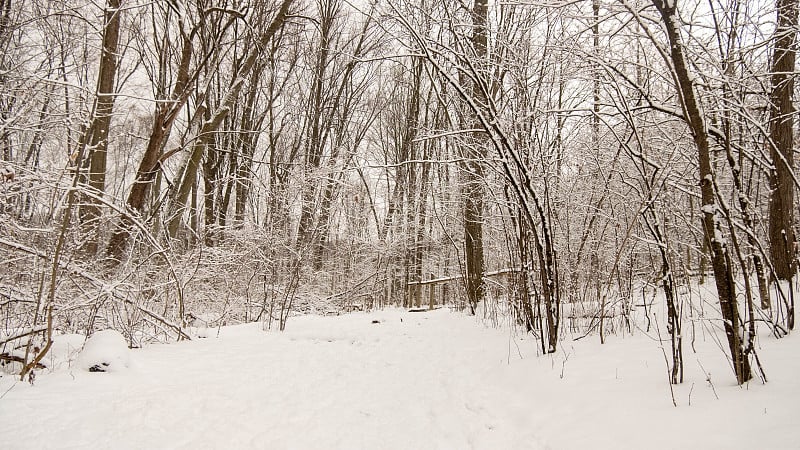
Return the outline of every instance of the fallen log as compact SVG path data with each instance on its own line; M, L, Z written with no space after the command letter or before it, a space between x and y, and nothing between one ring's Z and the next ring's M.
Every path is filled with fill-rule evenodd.
M14 355L6 353L0 353L0 361L17 362L25 364L24 358ZM35 368L42 369L46 368L45 364L36 363Z

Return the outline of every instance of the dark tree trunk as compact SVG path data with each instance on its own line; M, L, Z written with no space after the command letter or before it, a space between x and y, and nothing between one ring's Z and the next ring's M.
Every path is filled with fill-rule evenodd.
M109 130L114 106L114 90L118 65L117 56L120 31L120 19L121 15L120 0L108 0L105 11L102 50L101 54L94 114L92 121L86 132L88 136L81 140L88 146L89 155L88 160L89 164L88 185L99 197L105 190ZM101 213L101 202L94 196L89 196L80 210L81 222L87 232L87 240L83 250L90 255L97 252L98 244L98 223Z
M324 91L331 50L333 21L338 13L338 3L331 0L323 0L318 5L320 16L319 28L320 36L319 50L313 76L314 80L310 94L311 102L307 127L308 137L308 143L306 147L305 164L306 170L310 172L320 167L324 147L329 137L323 114ZM316 199L317 193L317 184L312 180L306 180L302 196L302 205L297 238L297 247L309 246L317 237L315 227L315 213L318 207Z
M473 133L472 151L464 151L465 165L464 221L466 285L467 300L473 315L477 306L485 297L485 287L483 278L484 266L483 241L484 171L483 165L486 156L485 138L483 133ZM488 81L486 77L488 4L488 0L475 0L472 12L473 27L472 44L476 59L475 64L478 70L472 89L472 96L479 108L488 108ZM480 128L482 125L478 119L473 117L473 128Z
M791 279L796 269L793 263L795 254L794 215L794 187L792 173L794 165L794 153L793 130L795 117L792 99L794 90L795 48L798 20L798 0L777 0L777 24L772 65L772 87L770 107L770 148L774 168L770 177L771 196L769 210L769 226L770 252L777 277L783 280Z
M741 384L749 380L752 376L749 362L744 351L731 261L727 244L722 232L722 226L717 222L718 213L707 128L697 99L683 46L678 23L679 19L675 1L667 0L652 0L661 15L669 42L670 55L673 65L676 85L688 125L691 131L698 153L699 172L703 215L702 221L704 232L709 241L711 254L711 262L720 303L720 307L737 382Z
M190 97L192 81L189 71L194 49L191 39L191 34L182 33L183 39L175 84L169 102L160 102L156 104L151 131L146 147L139 164L134 182L129 193L126 203L129 210L129 214L124 214L111 237L107 250L108 255L117 260L122 260L134 222L130 214L140 215L144 212L146 203L159 170L164 147L171 134L174 122ZM159 93L166 90L166 80L160 79ZM166 72L162 66L161 74Z

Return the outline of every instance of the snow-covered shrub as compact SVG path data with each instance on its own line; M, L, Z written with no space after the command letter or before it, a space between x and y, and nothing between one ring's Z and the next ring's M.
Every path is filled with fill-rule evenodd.
M121 371L130 367L130 351L126 341L122 334L114 330L103 330L93 334L86 342L76 361L76 367L82 370L86 370L90 372L102 372Z

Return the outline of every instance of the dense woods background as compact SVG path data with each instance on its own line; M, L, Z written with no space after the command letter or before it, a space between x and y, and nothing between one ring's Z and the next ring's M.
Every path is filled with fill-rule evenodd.
M446 304L498 320L506 315L540 339L542 352L554 352L563 332L600 335L630 326L629 313L637 307L658 322L671 346L672 382L682 381L682 324L698 324L721 332L739 384L760 372L753 342L757 323L781 337L794 327L794 298L788 286L797 281L797 187L794 91L798 1L688 0L548 2L369 1L345 2L330 0L142 2L131 0L0 1L0 140L3 181L0 185L0 314L6 332L2 349L25 336L44 336L42 347L27 341L23 359L29 371L44 355L53 332L121 329L134 347L150 340L188 337L186 326L199 317L218 324L257 320L282 330L291 312L335 312L388 305L427 306ZM719 301L692 295L697 282L715 286ZM664 307L650 303L656 291L665 298Z

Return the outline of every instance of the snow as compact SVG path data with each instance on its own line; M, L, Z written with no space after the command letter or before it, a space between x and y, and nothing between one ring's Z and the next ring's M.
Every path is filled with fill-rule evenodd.
M71 362L75 360L80 353L84 346L86 339L85 335L75 334L63 334L54 336L52 346L42 362L51 370L68 369Z
M684 323L686 382L674 387L677 408L672 406L662 346L644 329L607 336L603 346L596 335L575 341L568 334L555 355L537 355L537 342L506 327L489 328L479 319L444 309L428 312L389 310L332 317L310 316L291 318L286 332L264 331L259 323L222 327L207 339L151 346L130 351L130 369L105 373L87 373L82 363L42 371L33 386L4 375L0 380L0 415L6 448L170 448L203 449L225 448L316 449L536 449L797 448L800 392L800 340L794 335L778 341L763 334L756 343L770 382L737 386L723 353L705 327ZM120 353L120 336L100 331L91 338L78 359L82 361L93 347Z
M92 372L113 372L127 370L131 364L130 353L127 342L122 334L114 330L103 330L92 334L86 341L83 348L77 358L76 363L77 368Z
M708 205L704 205L699 209L705 214L715 214L716 210L716 206L712 204L706 204Z

